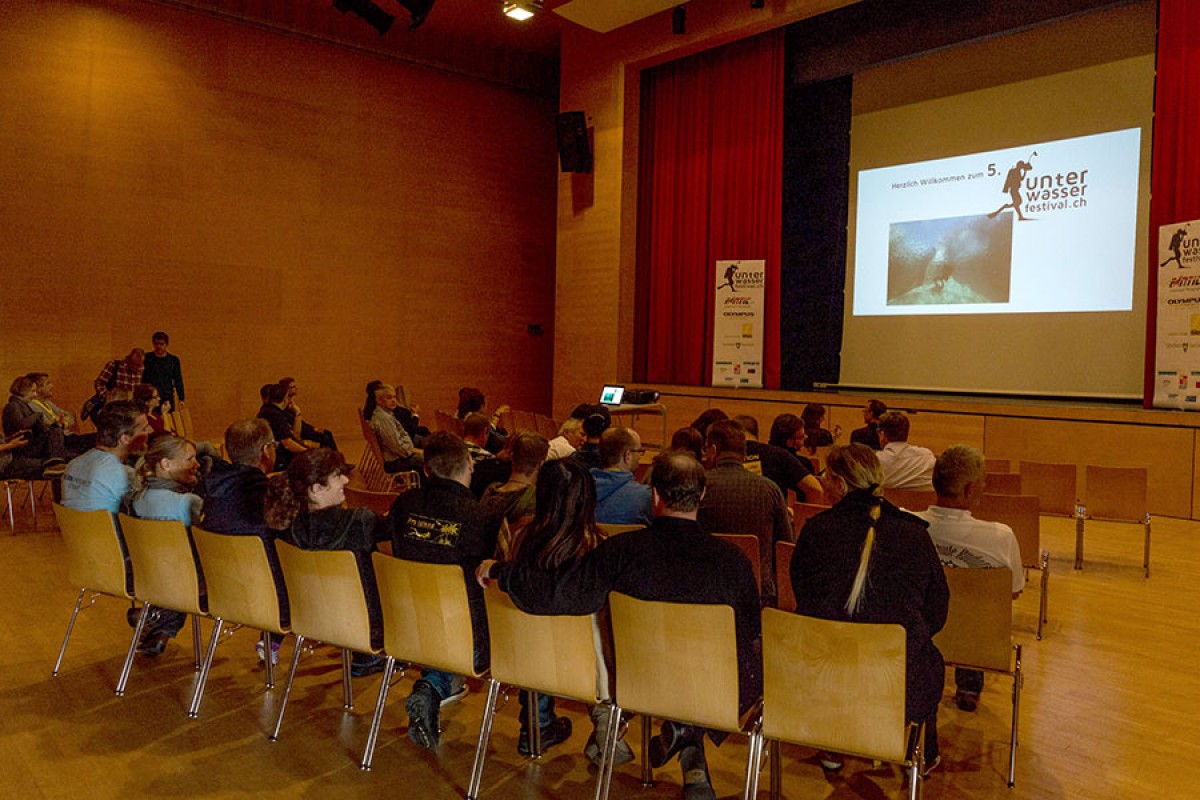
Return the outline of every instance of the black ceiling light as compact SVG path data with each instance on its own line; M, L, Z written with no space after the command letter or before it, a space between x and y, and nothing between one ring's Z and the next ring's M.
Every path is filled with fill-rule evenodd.
M362 18L376 29L381 36L389 30L394 20L394 16L386 12L370 0L334 0L333 5L336 9L344 13L351 12Z
M437 0L396 0L399 4L409 12L411 19L409 30L413 30L420 26L425 20Z

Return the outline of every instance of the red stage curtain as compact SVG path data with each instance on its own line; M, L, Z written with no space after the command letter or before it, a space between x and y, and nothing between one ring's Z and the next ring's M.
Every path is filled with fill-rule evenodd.
M1161 225L1200 218L1200 4L1192 0L1160 0L1153 156L1153 171L1151 180L1150 261L1147 324L1145 402L1148 407L1153 399L1157 298L1158 230Z
M715 286L714 261L726 259L766 259L765 299L764 386L779 386L779 336L784 58L783 31L776 31L652 69L643 75L638 207L638 303L635 378L649 382L692 385L711 384L712 322Z

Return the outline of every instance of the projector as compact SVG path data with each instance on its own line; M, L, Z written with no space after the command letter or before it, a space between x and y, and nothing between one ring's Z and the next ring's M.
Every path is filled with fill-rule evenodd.
M624 394L622 401L625 404L639 405L648 404L652 404L658 402L660 394L657 390L647 389L627 389Z

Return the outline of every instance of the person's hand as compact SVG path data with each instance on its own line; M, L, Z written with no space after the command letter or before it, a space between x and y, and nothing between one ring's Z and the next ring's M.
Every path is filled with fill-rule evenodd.
M839 438L842 432L842 427L839 425L835 425L833 432L833 438Z
M171 411L172 405L170 401L163 401L160 406L160 414L163 415L169 414Z
M16 449L25 445L28 443L27 439L28 431L20 431L15 434L6 442L0 445L0 452Z
M494 410L493 416L498 416L505 413L511 411L510 405L504 404Z
M492 566L497 562L493 559L486 559L479 564L476 570L475 575L478 584L485 589L490 585L491 581L490 571Z

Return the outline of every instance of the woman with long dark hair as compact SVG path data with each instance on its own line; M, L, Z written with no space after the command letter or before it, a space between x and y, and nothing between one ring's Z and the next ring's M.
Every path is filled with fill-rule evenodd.
M944 662L932 639L945 623L950 597L943 570L924 521L897 508L882 497L882 472L874 450L864 445L835 446L829 453L824 493L834 504L832 508L810 519L799 536L790 570L798 613L819 618L855 622L901 624L907 633L907 720L926 724L925 747L927 771L939 763L935 717L944 686ZM841 768L840 757L824 754L821 763L828 769Z

